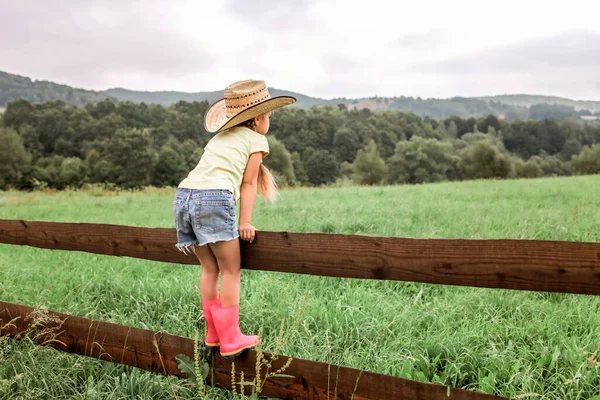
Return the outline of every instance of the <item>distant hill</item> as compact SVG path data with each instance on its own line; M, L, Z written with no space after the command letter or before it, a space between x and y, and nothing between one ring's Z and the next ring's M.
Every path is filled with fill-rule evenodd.
M190 102L195 101L207 101L211 104L223 97L223 91L195 92L197 93L169 91L135 91L122 88L114 88L101 92L120 101L128 101L160 104L164 106L168 106L181 100ZM296 97L297 101L296 106L303 108L308 108L328 104L327 100L310 97L305 95L288 91L272 88L268 88L272 97L284 95Z
M223 92L203 92L193 93L170 91L135 91L122 88L115 88L102 91L105 95L115 98L120 101L144 102L154 104L159 104L164 106L168 106L182 100L188 102L199 101L203 101L207 100L211 103L221 98Z
M490 101L500 102L507 105L529 107L538 104L553 104L572 107L576 110L584 110L586 109L592 112L600 112L600 101L581 101L565 98L553 96L530 95L524 94L517 94L515 95L504 95L481 97L478 98L489 102Z
M491 114L499 116L503 116L510 111L515 111L516 107L506 105L494 102L490 102L476 98L455 97L448 99L439 99L431 98L425 99L401 96L389 98L383 97L364 98L351 100L346 106L357 109L368 108L372 110L395 110L414 113L421 116L428 116L434 118L445 118L453 116L468 117L474 117L485 116Z
M269 88L271 95L276 96L286 95L295 97L297 101L294 106L307 109L311 107L328 105L335 106L342 104L351 109L360 109L367 108L374 111L381 110L395 110L409 112L422 116L428 116L436 118L443 118L452 116L473 117L492 114L500 115L515 108L475 98L425 99L406 97L385 98L381 97L354 99L339 98L330 100L313 97L289 91L273 88ZM213 103L222 97L222 91L189 93L184 92L162 91L155 92L135 91L120 88L105 90L104 93L121 101L128 101L154 103L168 106L180 100L191 101L206 101Z
M105 94L93 91L75 88L69 86L46 81L33 81L29 78L0 71L0 108L3 108L8 102L19 98L23 98L33 102L42 102L50 100L61 100L70 105L84 105L89 103L93 103L112 98Z
M322 106L326 105L337 106L342 104L351 109L361 109L365 108L375 111L392 110L396 111L411 112L422 117L427 116L439 119L453 116L466 117L479 117L493 114L501 118L516 119L543 118L546 113L549 118L571 117L577 117L580 110L588 110L592 113L600 111L600 101L578 101L559 97L528 95L508 95L481 97L457 97L446 99L402 97L376 97L353 99L342 98L330 99L317 98L294 92L269 87L272 96L288 95L297 98L296 106L305 109L315 106ZM120 101L128 101L152 103L168 106L181 100L190 101L206 101L213 103L222 97L222 91L200 92L193 93L169 91L135 91L119 88L106 90L101 92ZM535 108L545 104L542 110L530 115L529 110L532 106Z
M272 96L289 95L297 98L295 106L306 109L311 107L328 105L337 106L341 104L350 109L393 110L413 113L422 117L426 116L437 119L455 116L464 118L485 116L492 114L504 119L531 119L577 117L595 113L600 117L600 101L578 101L560 97L529 95L524 94L475 97L457 97L446 99L401 97L376 97L353 99L342 98L324 99L275 88L269 88ZM198 92L194 93L171 91L136 91L123 88L114 88L99 92L75 88L46 81L33 81L29 78L0 71L0 109L13 99L24 98L33 102L41 102L49 100L61 100L70 105L83 105L89 103L94 103L108 99L115 102L122 101L142 102L167 106L180 101L207 101L211 104L222 97L222 91Z

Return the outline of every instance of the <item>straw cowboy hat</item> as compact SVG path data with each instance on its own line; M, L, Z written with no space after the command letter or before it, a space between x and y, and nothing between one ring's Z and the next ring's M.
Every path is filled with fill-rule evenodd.
M219 132L232 127L252 118L284 106L294 103L296 99L290 96L280 96L272 98L264 81L260 80L244 80L232 84L227 87L224 92L224 98L213 104L207 111L205 115L204 122L205 129L209 132Z

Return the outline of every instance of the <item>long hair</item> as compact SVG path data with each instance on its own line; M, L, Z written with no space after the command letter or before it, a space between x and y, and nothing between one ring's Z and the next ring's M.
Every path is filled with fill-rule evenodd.
M273 203L277 200L279 193L277 184L273 175L265 165L261 162L259 171L258 176L258 180L257 184L258 188L258 193L264 198L269 201ZM254 118L252 118L236 125L246 127L252 130L255 130Z

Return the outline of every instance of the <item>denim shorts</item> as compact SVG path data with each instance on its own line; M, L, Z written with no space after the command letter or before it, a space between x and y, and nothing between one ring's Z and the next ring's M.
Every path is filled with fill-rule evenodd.
M174 219L177 232L177 247L185 253L194 245L202 246L211 243L222 241L230 241L239 237L236 221L236 203L232 193L227 190L216 189L204 190L178 188L175 197L173 208Z

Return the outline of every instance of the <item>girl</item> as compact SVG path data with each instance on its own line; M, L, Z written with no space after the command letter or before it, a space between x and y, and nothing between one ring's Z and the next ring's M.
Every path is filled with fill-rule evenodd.
M198 164L179 185L174 202L174 216L177 233L177 247L185 253L193 249L202 267L200 286L203 312L207 327L205 344L208 349L219 347L223 358L233 358L254 347L258 340L258 336L247 336L241 333L239 326L239 313L241 264L239 238L253 243L256 229L250 224L257 191L272 202L277 194L274 179L261 160L270 152L265 134L269 131L271 110L294 103L297 99L287 96L271 98L264 81L247 80L234 83L224 90L224 98L218 101L207 110L204 121L207 132L218 132L208 143ZM236 203L239 199L240 203L239 234L236 224ZM221 274L221 292L217 292L219 273Z

